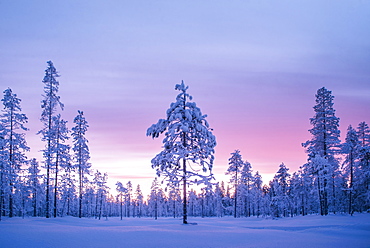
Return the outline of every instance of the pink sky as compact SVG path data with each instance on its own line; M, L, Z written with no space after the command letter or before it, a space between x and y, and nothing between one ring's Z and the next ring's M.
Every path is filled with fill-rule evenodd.
M178 1L105 1L76 2L11 1L0 4L0 83L3 92L9 86L22 100L23 111L29 118L27 140L32 149L28 156L40 158L40 150L44 145L36 133L42 126L39 120L41 112L40 103L43 86L42 81L47 60L52 60L60 75L60 95L65 108L61 116L68 121L70 129L77 110L83 110L90 125L88 136L93 168L109 174L110 185L115 194L115 181L140 183L146 193L155 175L149 161L161 150L161 139L155 140L145 136L147 127L165 117L165 112L178 94L173 87L182 80L190 87L189 91L214 130L217 140L214 169L217 180L229 180L224 176L231 152L239 148L244 159L251 163L254 171L259 171L267 182L283 161L294 173L308 158L300 144L310 138L309 129L317 89L324 86L333 92L337 116L341 118L340 124L342 141L348 125L357 126L360 121L370 122L370 28L370 3L363 1L265 1L204 1L200 2Z

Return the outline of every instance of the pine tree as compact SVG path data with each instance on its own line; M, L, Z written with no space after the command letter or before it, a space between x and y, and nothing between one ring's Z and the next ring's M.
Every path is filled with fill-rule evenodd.
M253 189L254 200L253 204L254 203L256 210L256 214L258 218L261 214L261 210L262 192L262 183L263 185L262 177L259 173L257 170L253 178L253 185L252 189Z
M354 181L355 181L354 177L357 163L356 163L359 156L360 144L361 144L358 138L358 134L357 134L355 129L350 125L347 130L347 135L345 141L345 142L342 146L342 153L345 154L344 167L345 174L347 174L348 181L349 203L348 211L352 216L353 212L353 193L356 189L354 187Z
M103 206L106 198L106 196L108 189L107 183L108 175L105 173L103 174L97 170L94 176L93 182L96 188L96 199L97 205L96 203L95 219L97 216L99 220L101 219L102 215Z
M276 179L277 184L277 188L276 190L278 205L280 209L279 213L280 212L282 212L284 217L288 217L288 213L289 205L290 205L288 197L289 185L289 181L290 175L288 172L289 169L286 167L284 163L283 163L281 164L280 164L278 172L275 174L274 179Z
M80 219L82 216L82 209L83 189L83 185L85 178L85 176L89 174L89 169L92 165L87 161L90 159L90 155L88 145L87 146L88 141L85 136L88 128L88 123L83 115L83 111L79 110L77 115L74 120L75 125L72 129L73 144L74 158L76 162L76 167L78 172L79 190L78 195L79 193L79 213L78 215Z
M194 102L189 102L193 99L187 92L188 87L183 83L176 85L175 89L181 92L176 98L176 102L171 104L167 112L167 118L159 120L157 124L153 124L147 131L147 135L157 139L160 134L165 132L164 145L164 150L157 155L152 160L152 167L157 169L157 176L164 175L171 183L179 185L181 181L183 185L183 223L187 225L187 183L193 183L200 184L209 182L213 177L211 173L213 165L214 156L213 155L216 144L215 137L212 133L206 120L207 116L202 114L201 111ZM196 167L201 168L197 171ZM202 171L202 174L198 171Z
M2 122L0 122L0 222L1 220L3 215L3 211L4 195L6 185L5 174L6 176L8 166L6 153L5 148L5 135L4 128Z
M122 221L123 215L123 197L125 194L127 190L123 185L121 182L117 182L116 185L117 186L116 189L119 193L118 195L120 206L120 217Z
M2 195L7 192L8 198L8 205L9 217L13 217L14 213L13 198L14 185L22 165L25 165L27 161L25 154L26 151L30 151L26 143L24 131L29 130L24 125L28 120L25 114L21 113L20 99L14 94L10 88L9 88L4 91L4 97L2 100L4 107L2 111L1 120L2 153L2 186Z
M142 215L142 210L144 202L143 201L143 195L141 190L140 185L137 185L137 187L135 193L135 205L137 209L136 208L136 213L134 213L134 215L140 218Z
M54 162L54 152L55 136L53 132L53 118L55 115L58 105L63 111L64 105L61 103L60 98L57 94L59 90L59 83L57 80L58 74L52 62L53 61L47 61L48 67L45 71L45 75L43 80L44 86L44 98L41 103L42 112L41 117L41 121L45 127L37 133L42 135L42 141L45 141L46 143L45 149L43 151L43 155L45 159L44 163L46 170L46 218L50 218L50 176L51 170Z
M320 203L325 205L320 207L322 209L321 214L325 215L328 214L328 192L327 188L331 186L331 198L332 208L335 213L336 209L336 191L335 178L338 173L338 162L335 156L337 154L340 143L339 137L340 133L339 128L339 118L335 116L335 111L333 107L334 103L333 102L334 96L332 96L330 91L323 87L318 90L316 96L316 104L314 107L315 114L313 118L310 118L310 122L314 127L308 131L312 134L312 139L302 144L305 147L309 157L308 160L310 162L314 157L319 157L327 160L325 171L318 172L312 169L306 169L317 176L323 174L322 181L323 179L322 185L324 189ZM312 165L312 163L306 163L305 167ZM316 167L320 169L324 167Z
M235 152L231 153L231 157L229 159L229 166L227 170L226 175L231 175L230 183L234 183L234 218L238 217L237 216L237 207L239 195L238 192L238 187L240 183L240 176L241 170L244 165L244 163L242 159L242 157L239 150L235 150Z
M33 217L39 216L38 215L37 211L38 207L38 200L40 192L41 191L39 181L42 176L38 174L40 173L40 171L38 162L34 157L30 162L30 167L29 165L28 172L29 176L28 177L28 183L32 193L32 201Z
M132 189L132 185L131 181L128 181L126 185L126 189L127 189L125 197L126 201L126 205L125 203L126 209L126 216L129 217L130 217L131 211L130 212L131 208L131 199Z
M152 206L151 207L151 215L154 216L154 217L156 221L158 217L159 193L159 189L160 189L158 180L159 179L155 178L152 183L151 190L148 201L148 205Z
M355 175L358 179L357 183L358 205L359 211L364 210L370 209L370 129L366 122L361 122L357 129L358 138L360 142L360 146L358 164L358 168L357 175Z
M240 175L241 191L242 189L241 195L243 200L244 210L244 214L247 218L251 216L251 189L253 182L252 168L251 164L247 161L245 161L241 170Z
M70 165L70 156L69 154L70 146L64 143L69 139L69 131L66 125L67 121L61 119L61 115L59 114L52 117L52 129L51 129L53 137L53 147L54 147L53 151L55 159L53 165L52 169L53 169L55 173L54 182L54 202L53 211L54 219L57 215L58 189L58 174L62 168L64 169Z

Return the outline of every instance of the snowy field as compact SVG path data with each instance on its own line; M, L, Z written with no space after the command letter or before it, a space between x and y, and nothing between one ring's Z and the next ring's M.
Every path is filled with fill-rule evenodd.
M156 220L148 218L126 218L121 221L119 218L111 218L107 220L83 219L68 217L52 219L38 218L19 218L5 219L0 222L0 247L132 247L173 247L177 248L184 247L337 247L370 247L370 214L358 214L353 216L331 215L324 217L316 215L310 216L278 219L248 218L235 219L231 217L217 218L189 218L190 223L195 221L198 225L182 225L180 219L162 218Z

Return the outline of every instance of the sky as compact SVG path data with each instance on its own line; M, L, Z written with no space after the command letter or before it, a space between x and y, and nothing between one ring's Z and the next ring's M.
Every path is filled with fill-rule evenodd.
M230 179L225 174L231 152L239 148L244 159L250 162L254 171L260 171L266 184L273 176L283 161L293 174L306 161L308 156L300 144L311 138L309 118L314 116L315 92L322 86L333 92L336 115L340 118L341 140L345 138L346 129L350 124L356 127L361 120L370 123L370 2L361 0L345 1L312 0L252 1L126 1L118 0L96 1L43 1L9 0L0 2L0 87L2 91L9 87L22 99L22 111L29 119L26 138L31 150L26 156L42 159L40 151L45 145L36 133L43 127L40 121L43 86L42 81L48 60L52 60L61 77L59 94L66 108L60 112L71 128L78 109L82 110L90 126L86 136L89 141L92 168L107 173L113 193L116 181L138 183L146 193L156 175L149 162L161 149L163 136L156 140L146 137L146 129L165 116L166 111L177 95L174 87L183 80L189 87L188 91L207 118L217 140L213 173L218 181Z

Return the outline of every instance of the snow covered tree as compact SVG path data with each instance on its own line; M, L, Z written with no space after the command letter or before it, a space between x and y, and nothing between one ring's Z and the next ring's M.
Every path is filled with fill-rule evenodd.
M237 216L237 206L238 202L237 200L239 195L238 194L238 187L240 183L240 177L241 169L243 168L244 164L242 157L239 150L235 150L235 152L231 153L231 157L229 159L229 166L227 170L226 175L231 175L230 183L234 183L234 218L238 217Z
M96 199L95 214L95 218L99 217L97 218L100 220L102 216L103 205L105 205L106 195L108 191L107 181L108 177L107 173L102 174L102 173L97 170L94 176L93 183L95 185L96 189Z
M60 96L57 95L59 90L59 83L57 80L58 74L52 62L53 61L47 61L48 67L45 71L45 75L43 80L44 86L44 98L41 102L42 113L41 116L41 121L44 127L37 133L42 135L42 141L45 141L46 143L45 149L43 151L43 155L45 159L44 164L46 171L46 218L50 218L50 172L54 162L54 152L55 136L53 132L53 118L55 115L58 106L63 110L64 106L60 100Z
M276 180L275 189L276 195L275 195L277 203L279 210L278 212L283 214L284 218L288 216L288 212L289 206L290 205L288 196L289 186L289 181L290 175L288 172L289 169L286 167L284 163L280 164L278 172L274 175L274 180Z
M179 187L176 185L170 184L169 187L170 188L169 193L169 206L171 210L172 208L172 214L175 219L179 214L179 210L181 207L181 195Z
M342 146L342 153L345 154L344 167L344 171L348 180L348 185L349 205L348 210L349 214L353 215L353 198L354 194L353 194L356 189L354 187L354 180L355 170L357 170L357 160L359 155L360 145L361 144L358 138L358 135L355 129L350 125L347 130L347 135L345 141L345 142Z
M159 119L158 123L152 125L147 131L147 136L154 138L158 138L160 134L165 132L164 145L164 150L155 156L152 160L152 168L156 168L158 176L164 175L167 180L174 184L179 185L182 181L183 189L183 223L187 225L187 184L192 183L200 184L204 183L208 184L211 179L213 179L212 170L214 158L213 154L216 143L215 137L212 133L208 123L205 118L208 116L202 114L200 108L198 108L194 102L189 102L193 99L187 92L188 87L183 83L176 85L175 89L181 92L176 98L176 102L171 104L167 112L167 119Z
M316 173L318 175L323 173L328 174L322 179L324 180L325 190L325 194L324 201L319 201L323 203L327 201L328 193L326 188L331 187L331 194L330 196L332 208L335 213L336 209L336 196L335 198L336 191L335 178L338 173L338 162L335 156L339 150L340 142L339 138L340 134L339 127L339 118L335 116L335 111L333 107L334 103L333 102L334 96L332 96L330 91L323 87L318 90L316 96L316 104L314 107L315 114L313 118L310 118L310 122L314 127L308 131L312 134L312 138L301 145L305 147L309 157L308 160L310 162L314 157L319 157L326 159L327 163L325 163L326 167L324 172ZM329 205L325 204L322 214L327 212ZM305 165L306 167L314 164L308 163ZM307 171L316 172L312 169L308 169Z
M137 187L135 193L135 205L134 216L139 217L139 219L142 215L143 204L144 204L142 191L141 190L140 185L137 185Z
M370 209L370 129L366 122L361 122L358 126L357 130L358 138L360 143L358 163L358 169L354 176L358 178L356 183L358 204L357 204L359 211Z
M64 169L70 165L70 156L69 154L70 146L64 143L69 139L69 131L66 125L67 121L61 119L61 115L59 114L52 117L52 127L51 131L53 136L54 136L53 141L53 145L54 161L51 168L53 169L55 174L54 181L54 204L53 211L54 219L57 215L58 189L58 173L63 169Z
M154 216L155 220L157 220L158 216L159 194L160 186L159 188L159 183L157 178L155 178L152 183L151 190L148 200L148 205L150 206L151 210L151 215Z
M24 131L28 130L24 125L28 120L25 114L21 113L20 99L15 95L9 87L3 92L5 97L1 100L4 106L1 116L1 130L2 145L2 164L1 168L2 172L2 194L6 193L8 196L8 209L9 217L13 217L13 194L15 181L22 165L25 165L27 161L26 159L25 152L30 150L26 143Z
M82 206L83 190L83 186L85 175L89 175L89 169L92 165L87 161L90 159L90 155L88 145L87 146L88 141L85 136L88 128L88 123L83 115L83 111L79 110L77 115L74 120L75 125L72 129L73 144L74 158L76 163L76 167L78 172L79 188L79 218L83 217L82 216Z
M118 195L120 206L120 217L122 221L123 215L123 197L125 194L127 190L123 185L121 182L117 182L116 185L117 186L116 189L117 190L119 194Z
M8 163L7 162L7 158L5 150L5 137L4 128L2 124L2 122L0 122L0 221L1 221L3 213L4 194L6 186L6 183L5 176L7 172Z
M241 194L240 194L243 201L242 203L244 207L243 208L244 216L249 217L251 216L251 203L252 199L251 190L253 182L252 168L251 164L247 161L245 161L241 170L240 175L240 184Z
M40 180L42 176L38 173L40 173L39 165L36 159L34 158L30 160L30 165L28 169L28 175L29 173L28 180L28 184L31 190L32 200L32 206L33 212L32 216L34 217L38 216L38 204L41 190L40 185Z
M75 213L75 209L76 195L76 181L74 173L73 173L75 168L71 160L68 164L64 169L64 174L62 175L61 182L61 192L62 209L61 214L62 212L62 216L67 215L71 215Z
M125 196L125 202L126 214L124 214L128 217L130 217L131 211L130 212L131 208L131 200L132 196L131 198L132 190L132 185L131 181L128 181L126 185L126 189L127 189Z
M253 200L254 207L257 216L258 218L261 214L261 210L262 192L262 183L263 185L262 177L259 173L258 170L253 177L253 182L252 191L254 202Z

